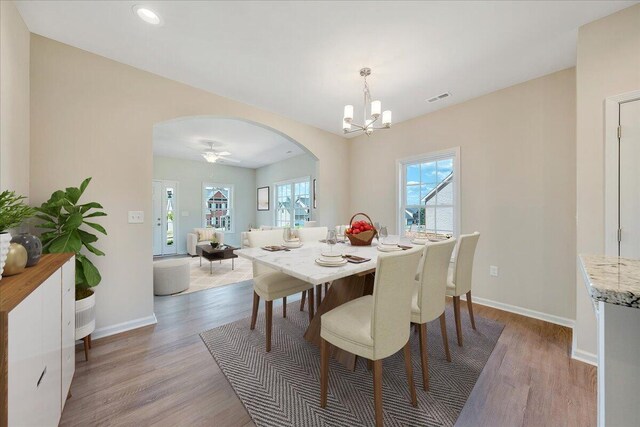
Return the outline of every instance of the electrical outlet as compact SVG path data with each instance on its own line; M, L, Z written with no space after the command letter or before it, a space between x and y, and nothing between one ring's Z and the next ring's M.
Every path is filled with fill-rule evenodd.
M498 275L498 267L496 266L490 266L489 272L491 277L492 276L497 277Z
M142 211L129 211L128 214L128 223L144 223L144 212Z

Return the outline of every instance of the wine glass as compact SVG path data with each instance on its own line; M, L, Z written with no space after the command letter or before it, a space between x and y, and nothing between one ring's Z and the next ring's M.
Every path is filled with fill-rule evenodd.
M337 243L337 238L336 231L334 230L328 230L326 238L326 243L329 245L330 249L331 254L333 250L333 246Z
M382 226L379 228L378 235L378 239L381 244L384 244L384 240L388 237L388 231L386 226Z

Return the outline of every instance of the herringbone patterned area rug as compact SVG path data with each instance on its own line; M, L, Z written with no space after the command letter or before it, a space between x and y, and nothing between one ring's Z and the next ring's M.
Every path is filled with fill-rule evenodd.
M334 360L330 361L328 402L326 410L319 407L319 349L304 340L303 335L308 325L308 313L298 311L298 302L288 304L287 319L282 318L281 311L274 307L272 351L265 353L264 313L260 312L256 329L251 332L249 318L229 324L201 333L201 337L258 427L309 426L374 426L373 389L372 373L367 370L366 360L359 358L356 372L349 371ZM467 314L463 312L464 347L457 346L453 313L448 305L446 314L452 362L446 362L438 319L428 325L430 392L423 392L417 334L411 333L413 370L418 399L418 408L411 407L402 351L383 361L383 393L384 421L386 426L453 426L490 355L505 325L476 316L477 332L471 329Z

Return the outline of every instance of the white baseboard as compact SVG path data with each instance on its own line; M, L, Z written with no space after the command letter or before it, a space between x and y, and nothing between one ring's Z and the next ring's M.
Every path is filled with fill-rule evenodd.
M582 350L577 348L577 343L575 330L572 337L572 345L571 358L585 363L593 365L597 367L598 362L596 354Z
M513 313L540 320L566 327L573 328L575 324L574 320L541 312L521 307L494 301L483 298L472 296L473 303L490 307ZM461 299L466 301L466 296L462 294Z
M150 316L149 316L121 323L97 329L93 332L91 334L92 339L96 339L105 337L117 334L142 327L155 324L157 323L157 319L154 313Z

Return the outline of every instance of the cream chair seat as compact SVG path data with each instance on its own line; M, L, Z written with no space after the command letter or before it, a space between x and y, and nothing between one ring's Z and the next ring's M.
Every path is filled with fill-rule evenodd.
M283 298L283 317L286 317L286 297L305 290L309 290L310 307L313 307L313 285L255 262L253 262L253 270L254 292L251 323L250 329L254 331L257 318L260 298L265 299L265 312L266 320L265 324L266 346L266 351L270 353L271 347L272 317L273 304L273 300ZM278 245L282 243L283 235L281 230L266 230L264 231L248 233L249 244L251 248L261 247L269 245ZM310 309L310 321L313 316L313 311Z
M382 359L392 355L404 347L405 366L412 404L417 405L411 362L411 353L409 343L411 311L411 301L414 283L414 277L422 254L423 248L414 248L403 252L383 254L378 256L373 295L361 297L344 304L322 315L321 320L321 407L326 407L328 387L328 371L329 345L333 345L359 356L373 361L374 393L374 401L376 425L381 426L383 422L382 401Z
M447 277L451 256L457 240L453 238L442 242L427 244L424 250L413 291L412 302L411 322L418 325L421 357L421 363L424 391L428 390L429 375L428 366L427 335L427 323L439 317L443 342L447 360L451 362L446 326L445 309L446 301Z
M473 262L475 252L480 235L479 231L472 234L464 235L460 235L456 252L454 264L451 274L448 279L446 295L453 297L454 309L454 313L458 345L463 346L460 307L460 296L466 293L466 301L472 327L475 331L476 327L473 312L471 292Z

